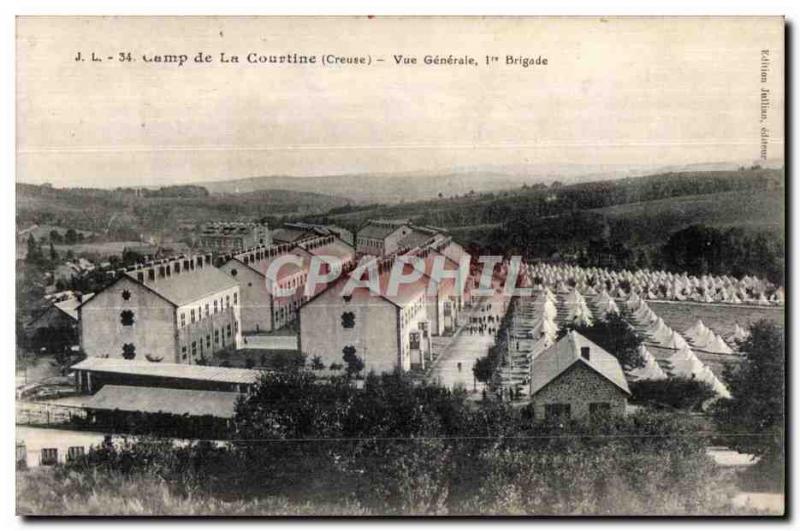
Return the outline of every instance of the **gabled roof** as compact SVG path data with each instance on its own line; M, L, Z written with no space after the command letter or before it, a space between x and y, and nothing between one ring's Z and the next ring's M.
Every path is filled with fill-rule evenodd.
M396 231L404 227L409 227L407 220L392 221L386 220L370 220L367 224L358 231L357 235L359 238L384 239Z
M238 283L231 277L209 264L205 267L173 275L153 281L138 282L136 275L137 271L126 272L125 275L134 281L148 288L176 306L181 306L227 289L238 287Z
M533 360L531 370L532 374L531 389L531 396L533 396L575 364L582 363L607 379L627 394L630 393L624 373L617 359L603 349L575 331L571 331L555 344L543 351ZM581 355L581 347L588 347L590 351L589 360L584 359Z
M59 302L53 303L55 307L76 321L79 319L77 308L83 303L91 299L94 295L92 292L83 296L82 299L74 298L67 299Z
M411 232L398 241L398 246L402 248L413 249L419 247L435 237L435 233L431 233L427 231L421 230L415 227L412 227Z
M100 372L182 379L196 380L238 384L254 384L260 379L261 371L251 369L231 368L170 363L129 360L117 358L107 358L89 357L84 360L72 366L70 370L86 370Z
M320 234L314 230L306 229L298 229L282 227L274 230L271 235L274 242L281 243L293 243L318 236Z
M210 416L227 419L234 417L236 400L242 395L234 392L227 392L132 386L114 385L109 384L102 387L84 406L88 409L112 411L116 410L128 412L163 413L178 415L203 416Z

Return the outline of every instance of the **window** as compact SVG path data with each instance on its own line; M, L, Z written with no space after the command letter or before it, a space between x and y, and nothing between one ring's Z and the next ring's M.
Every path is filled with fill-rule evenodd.
M356 351L355 347L351 345L347 346L345 346L342 351L344 356L344 357L349 358L355 355Z
M185 327L186 323L186 318L185 313L181 313L180 316L180 325L181 327Z
M594 402L589 404L589 412L592 417L601 416L608 416L611 412L611 404L607 402Z
M210 312L209 305L207 302L205 305L205 316L209 316Z
M209 350L211 347L211 336L209 333L206 337L206 346Z
M181 350L182 356L181 356L183 360L186 360L187 358L187 348L186 346L182 346Z
M197 356L197 345L196 341L193 341L191 345L191 350L192 356L193 358Z
M196 310L192 309L190 311L190 322L193 323L195 322L195 311Z
M41 451L40 465L45 466L49 466L56 465L58 461L58 450L55 448L43 448Z
M237 276L238 272L237 269L233 268L230 272L231 276Z
M410 348L413 350L419 350L420 348L420 333L416 331L414 332L410 332L409 336L410 344Z
M132 326L134 323L134 312L130 310L123 310L120 314L120 321L123 326Z
M353 328L355 323L355 316L353 312L344 312L341 316L341 322L343 328Z
M234 306L237 305L238 301L238 295L239 294L235 293L233 295L233 302Z
M85 450L83 446L73 446L68 448L67 461L74 461L84 456L85 454Z
M349 303L351 301L352 297L352 295L345 295L342 297L345 303Z
M130 360L134 359L136 355L135 348L134 344L130 343L125 343L122 347L122 357L125 359Z
M230 337L231 337L231 326L229 323L227 326L227 336Z
M213 302L213 308L214 314L218 313L218 303L215 299Z
M568 420L571 415L571 408L570 404L555 403L551 404L545 404L545 419L553 421Z
M225 307L228 308L230 307L230 297L231 296L227 295L225 297Z
M128 290L126 289L122 291L122 296L123 300L127 301L130 300L131 296L131 292Z
M214 342L215 344L219 344L219 330L215 330L214 333Z

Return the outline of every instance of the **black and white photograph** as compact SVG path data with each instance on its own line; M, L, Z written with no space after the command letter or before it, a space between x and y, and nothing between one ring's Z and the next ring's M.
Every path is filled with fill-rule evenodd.
M29 16L15 20L15 173L12 177L15 209L15 504L17 516L194 517L781 517L787 514L786 429L787 191L785 153L786 20L779 16L517 16Z

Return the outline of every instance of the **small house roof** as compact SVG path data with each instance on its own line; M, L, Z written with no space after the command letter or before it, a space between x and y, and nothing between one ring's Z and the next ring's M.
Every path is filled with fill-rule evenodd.
M582 363L610 381L628 395L630 391L623 370L616 358L600 347L575 331L571 331L560 340L537 356L532 363L531 397L537 393L576 363ZM588 347L590 353L588 361L580 355L582 347Z

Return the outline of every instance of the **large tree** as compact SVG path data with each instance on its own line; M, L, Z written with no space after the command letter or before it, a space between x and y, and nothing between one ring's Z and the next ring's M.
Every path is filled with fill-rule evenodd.
M785 341L783 328L771 322L763 320L753 324L750 329L750 336L739 348L745 359L736 366L729 367L724 374L732 398L718 401L712 411L715 420L721 431L730 434L728 444L731 448L760 457L763 466L772 466L774 471L782 467L784 451L785 399Z
M558 334L559 339L569 331L573 329L617 358L624 369L633 369L644 365L644 360L640 354L638 348L643 340L629 324L621 316L611 313L603 320L598 320L590 326L579 324L569 324L561 327Z

